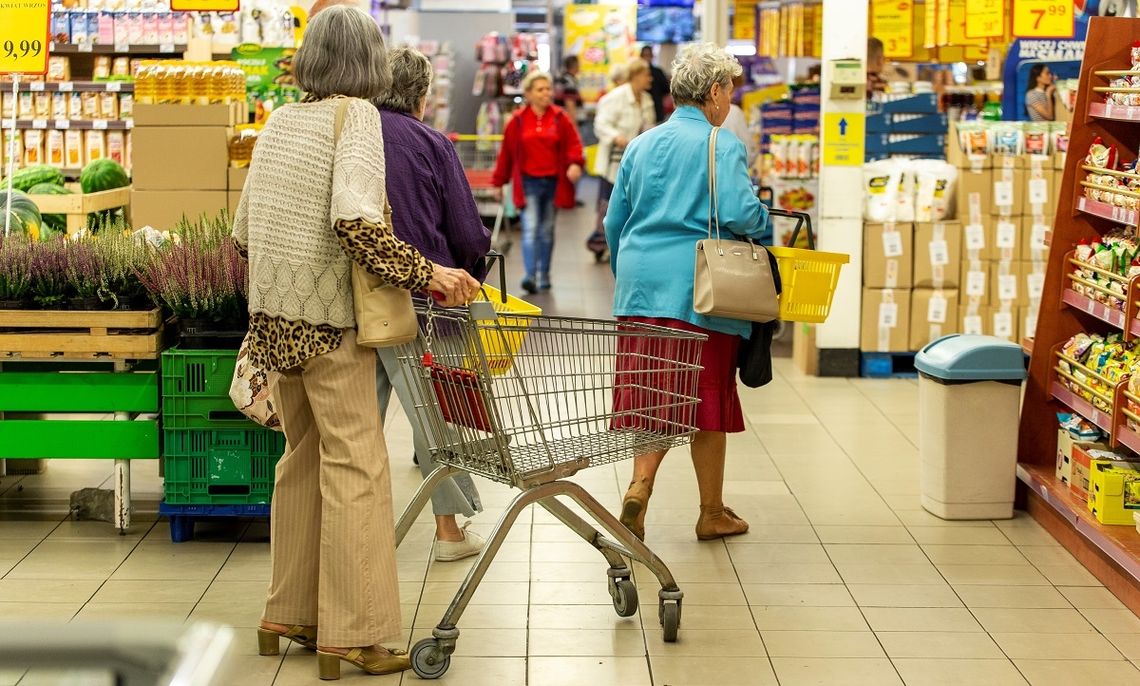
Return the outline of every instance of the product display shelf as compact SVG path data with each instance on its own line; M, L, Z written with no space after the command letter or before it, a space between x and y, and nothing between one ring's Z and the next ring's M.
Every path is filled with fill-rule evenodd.
M129 207L132 188L128 187L84 194L80 192L67 195L33 195L29 196L43 214L66 214L67 230L68 235L73 235L86 228L89 213Z
M1034 338L1028 336L1023 338L1021 344L1023 352L1028 356L1032 354L1034 346Z
M33 81L31 82L21 82L18 87L20 92L117 92L130 93L134 91L134 83L130 81L69 81L55 82Z
M115 54L124 55L172 55L184 53L187 49L187 44L139 44L125 45L84 43L86 44L56 43L52 42L49 54L66 55L96 54L107 55Z
M1055 414L1069 408L1110 429L1111 438L1125 450L1134 437L1119 429L1125 422L1119 414L1125 384L1109 385L1111 398L1103 406L1113 408L1113 412L1103 412L1059 383L1057 351L1078 332L1110 333L1124 330L1066 302L1063 293L1071 287L1071 251L1081 240L1093 240L1123 224L1135 226L1138 212L1088 200L1081 182L1086 175L1084 156L1096 136L1130 156L1135 155L1140 126L1113 113L1113 118L1104 118L1103 95L1095 90L1106 83L1092 72L1122 69L1131 64L1130 46L1140 38L1140 19L1094 18L1090 23L1076 106L1077 118L1072 129L1069 148L1078 152L1067 157L1060 189L1051 242L1055 249L1049 252L1046 276L1021 416L1018 453L1018 473L1028 511L1098 579L1135 612L1140 613L1140 536L1134 527L1100 525L1080 497L1070 495L1068 486L1056 477L1057 424ZM1125 312L1125 320L1131 330L1131 320Z
M1135 106L1113 105L1105 103L1094 103L1090 105L1089 113L1090 117L1102 119L1122 121L1135 121L1140 122L1140 106Z
M116 130L125 131L133 128L133 120L88 120L66 119L17 119L15 128L19 130L66 130L70 129L85 130ZM0 129L11 130L11 120L5 120Z

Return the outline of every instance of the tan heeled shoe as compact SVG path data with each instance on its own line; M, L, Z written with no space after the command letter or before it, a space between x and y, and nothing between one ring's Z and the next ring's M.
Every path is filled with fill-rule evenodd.
M645 535L644 521L649 499L652 493L652 489L646 479L631 482L624 497L620 519L621 523L625 526L639 539L644 541Z
M393 649L383 649L376 647L352 648L345 654L317 650L319 678L323 680L338 680L341 675L341 660L356 666L369 674L380 675L395 673L409 669L411 665L410 658L405 650Z
M700 517L695 528L698 540L712 540L746 533L749 529L748 523L735 514L729 507L723 507L706 511L702 506Z
M257 630L258 639L259 655L264 656L275 656L280 654L280 638L286 638L310 650L316 650L317 626L295 625L289 627L284 631L278 631L262 627Z

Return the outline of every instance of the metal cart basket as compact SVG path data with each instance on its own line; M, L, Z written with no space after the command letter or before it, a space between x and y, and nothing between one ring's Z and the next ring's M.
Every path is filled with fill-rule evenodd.
M429 303L416 304L422 327L419 339L396 350L417 401L413 414L432 444L439 466L423 483L397 523L397 543L402 541L439 482L457 472L466 471L521 489L499 519L486 544L430 638L419 641L410 651L414 670L423 678L437 678L446 672L459 634L457 623L521 510L536 502L596 548L608 563L608 588L617 614L626 618L637 612L638 598L627 558L644 563L659 579L658 615L666 641L676 641L683 595L665 564L570 476L585 469L688 443L695 432L698 381L703 335L637 323L496 313L490 302L474 302L469 308L441 309ZM506 374L493 369L494 351L511 347L514 353ZM557 498L564 495L578 504L608 536Z

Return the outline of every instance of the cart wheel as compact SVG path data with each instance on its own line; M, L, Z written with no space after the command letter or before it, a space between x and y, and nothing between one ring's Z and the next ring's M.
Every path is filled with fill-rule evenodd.
M172 542L179 543L194 539L194 519L190 517L176 515L169 518L170 533Z
M669 603L663 603L660 609L661 621L663 628L663 638L665 642L672 643L677 641L678 633L680 622L680 607L677 603L671 602Z
M413 646L410 655L413 670L421 679L432 680L439 678L448 670L450 663L450 656L439 645L437 639L429 638L418 642Z
M638 593L635 585L629 578L624 579L611 579L610 584L610 594L613 600L613 605L616 612L620 617L629 617L634 615L638 608Z

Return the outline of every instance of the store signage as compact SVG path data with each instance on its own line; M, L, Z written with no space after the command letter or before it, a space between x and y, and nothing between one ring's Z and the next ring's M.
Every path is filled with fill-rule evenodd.
M636 5L570 5L564 8L564 54L578 55L580 62L580 72L578 77L579 93L586 102L596 102L606 86L611 65L625 63L635 56L633 39L638 25Z
M863 166L865 146L865 113L844 113L826 112L824 116L822 141L823 147L823 165L828 166Z
M1074 36L1074 3L1070 0L1013 0L1013 35L1017 37L1060 38L1068 38Z
M966 0L965 4L966 16L965 34L967 38L995 38L1004 36L1005 26L1005 10L1006 0Z
M755 41L757 36L757 22L758 0L734 0L734 10L732 31L733 39Z
M172 11L195 12L235 12L239 10L239 0L169 0Z
M884 43L884 53L887 58L910 58L914 51L914 0L872 0L871 6L872 34Z
M0 0L0 74L45 74L47 70L49 47L50 4L48 0Z

